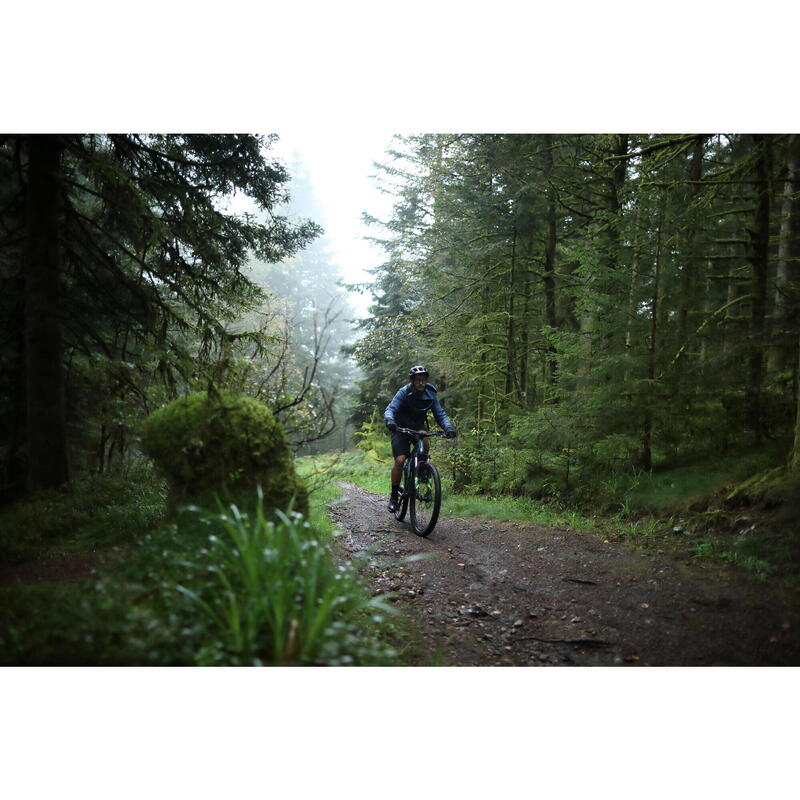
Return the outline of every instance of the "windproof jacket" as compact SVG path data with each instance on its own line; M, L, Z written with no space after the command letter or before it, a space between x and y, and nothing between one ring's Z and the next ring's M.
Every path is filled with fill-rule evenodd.
M431 411L440 427L446 431L452 429L452 424L443 409L437 397L437 390L432 384L427 383L421 395L415 396L412 384L409 383L399 389L385 410L384 419L387 424L393 422L400 427L404 427L419 430L427 428L427 412Z

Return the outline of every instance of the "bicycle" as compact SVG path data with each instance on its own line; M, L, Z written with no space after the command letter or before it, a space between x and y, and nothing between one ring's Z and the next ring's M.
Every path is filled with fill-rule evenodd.
M431 462L428 454L424 449L423 439L430 437L446 437L445 432L421 432L411 429L397 427L397 432L414 437L416 441L412 453L405 461L403 473L403 482L399 490L398 503L394 516L399 521L403 521L410 505L410 519L412 528L417 535L425 537L429 535L436 525L441 505L441 482L437 468Z

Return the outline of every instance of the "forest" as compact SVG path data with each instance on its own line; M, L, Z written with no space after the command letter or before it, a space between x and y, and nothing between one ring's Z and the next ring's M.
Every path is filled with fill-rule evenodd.
M539 495L592 491L602 475L647 473L661 465L737 451L759 451L773 444L780 465L798 473L798 259L800 255L800 212L797 193L799 141L797 135L551 135L430 135L402 138L383 171L385 184L397 197L394 215L378 236L389 257L375 274L377 299L353 353L367 375L360 388L355 419L365 424L408 363L430 363L467 442L453 466L458 483Z
M387 220L364 213L385 256L370 284L345 287L330 254L313 193L300 163L289 168L270 152L275 136L204 134L2 135L0 143L0 575L5 602L0 622L1 663L26 664L352 664L395 663L403 631L386 599L363 588L361 561L342 568L330 554L307 555L332 534L326 504L336 499L335 479L371 480L374 491L388 493L388 443L382 412L413 364L425 364L458 433L457 443L439 453L448 493L480 505L501 498L636 527L640 517L671 532L710 526L761 508L771 541L737 548L704 537L694 553L795 580L800 489L800 137L795 134L435 134L398 136L378 167L380 186L395 204ZM260 445L247 420L277 420L279 446L287 450L311 499L275 521L263 508L244 510L268 468L253 455ZM214 461L223 500L239 502L243 515L213 509L199 522L177 508L201 482L198 469ZM211 418L231 412L231 429L202 427L154 445L156 425L170 425L195 397ZM17 581L20 570L57 563L76 569L76 581ZM356 321L345 289L372 293L369 314ZM240 197L249 198L253 210L237 211Z
M287 167L262 155L271 140L250 136L5 136L2 145L2 302L2 434L0 498L7 502L37 489L52 488L89 471L103 472L112 462L126 462L137 422L168 399L210 383L234 387L268 403L286 425L296 446L315 441L332 432L331 413L335 400L322 377L326 363L337 357L330 341L343 337L341 299L333 276L326 269L324 243L315 222L289 219ZM225 212L226 199L238 191L251 196L261 209L259 219ZM302 259L291 260L305 246ZM301 183L295 203L304 195Z

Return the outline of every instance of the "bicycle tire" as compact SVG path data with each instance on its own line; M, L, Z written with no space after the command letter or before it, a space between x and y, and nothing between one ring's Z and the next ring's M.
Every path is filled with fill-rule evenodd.
M431 463L426 461L418 464L416 476L410 496L410 517L412 528L417 535L424 537L428 536L434 528L438 519L441 505L441 482L437 468Z
M397 507L394 513L395 520L403 521L406 515L409 502L410 483L408 471L404 470L403 475L404 479Z

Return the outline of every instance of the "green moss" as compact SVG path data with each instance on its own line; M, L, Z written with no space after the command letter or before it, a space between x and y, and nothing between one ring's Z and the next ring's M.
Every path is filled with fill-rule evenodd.
M798 481L796 477L786 471L785 467L781 466L752 474L748 479L734 487L726 497L726 502L749 505L762 504L768 507L773 507L796 498Z
M183 505L194 504L213 507L218 497L224 504L235 503L246 506L254 501L257 485L262 488L265 508L286 510L292 502L295 510L307 515L308 499L306 487L295 471L293 457L282 428L268 407L252 398L224 391L212 397L204 391L174 401L151 414L141 426L142 448L158 465L168 481L170 509L174 510Z

